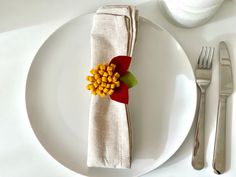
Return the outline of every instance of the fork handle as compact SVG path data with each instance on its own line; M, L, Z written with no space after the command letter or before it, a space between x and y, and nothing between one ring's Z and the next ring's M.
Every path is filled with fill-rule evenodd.
M222 174L225 170L225 152L226 134L226 105L227 97L221 96L220 95L218 106L217 122L216 127L215 143L214 148L213 160L213 164L214 172L218 174Z
M198 117L197 118L197 124L195 132L195 137L192 160L192 164L193 168L197 169L198 170L202 169L204 166L204 142L205 122L205 90L203 93L201 90L200 100Z

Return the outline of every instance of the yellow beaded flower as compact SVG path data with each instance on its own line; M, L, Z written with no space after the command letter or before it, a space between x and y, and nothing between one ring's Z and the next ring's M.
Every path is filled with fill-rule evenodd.
M91 76L87 76L86 78L90 83L85 87L89 90L91 90L91 93L94 95L100 95L100 97L103 97L107 95L107 94L111 95L114 93L114 89L118 87L120 87L120 81L118 80L120 76L121 75L117 72L115 72L116 65L112 63L108 64L100 64L98 65L89 72L93 75Z
M137 81L135 77L132 73L128 71L131 61L132 58L129 56L120 55L112 58L109 63L105 64L100 64L98 65L89 72L93 75L91 75L86 77L86 78L90 83L85 87L94 95L99 95L100 97L104 97L109 94L111 100L113 100L121 103L128 104L129 99L128 90L130 88L136 85Z

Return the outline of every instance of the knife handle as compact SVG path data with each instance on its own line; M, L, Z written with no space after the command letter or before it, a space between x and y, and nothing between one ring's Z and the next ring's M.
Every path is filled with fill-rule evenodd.
M218 174L222 174L225 170L225 153L226 135L226 105L227 97L221 96L220 95L218 106L217 122L216 127L215 143L214 147L213 162L213 166L214 172Z
M192 164L193 168L199 170L203 168L204 166L204 144L205 124L205 92L201 92L200 99L199 107L199 111L197 119L197 124L195 132L194 146L192 160Z

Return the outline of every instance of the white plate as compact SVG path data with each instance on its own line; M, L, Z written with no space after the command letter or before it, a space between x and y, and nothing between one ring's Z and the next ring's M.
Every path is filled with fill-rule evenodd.
M131 118L133 133L133 155L132 168L127 170L113 169L89 168L86 165L87 141L88 117L90 98L89 92L85 90L86 81L85 77L88 73L90 65L90 32L93 14L82 16L77 18L64 25L49 38L39 50L33 62L28 75L26 90L26 100L28 115L33 129L37 137L45 149L58 161L65 166L81 174L96 177L128 177L141 175L154 169L162 164L172 156L184 141L191 127L194 117L196 102L196 88L194 76L191 66L185 53L176 40L165 30L143 18L140 19L140 26L132 63L130 70L135 73L139 81L138 85L130 90L130 102L129 109L131 114Z

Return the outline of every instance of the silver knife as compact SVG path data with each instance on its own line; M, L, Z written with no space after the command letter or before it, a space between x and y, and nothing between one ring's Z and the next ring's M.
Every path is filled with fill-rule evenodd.
M227 99L233 92L233 82L232 69L230 57L229 53L228 48L225 42L221 41L219 45L219 98L218 107L217 120L216 129L215 142L214 149L213 162L213 166L215 173L220 174L222 174L225 170L225 156L226 132L226 115Z

